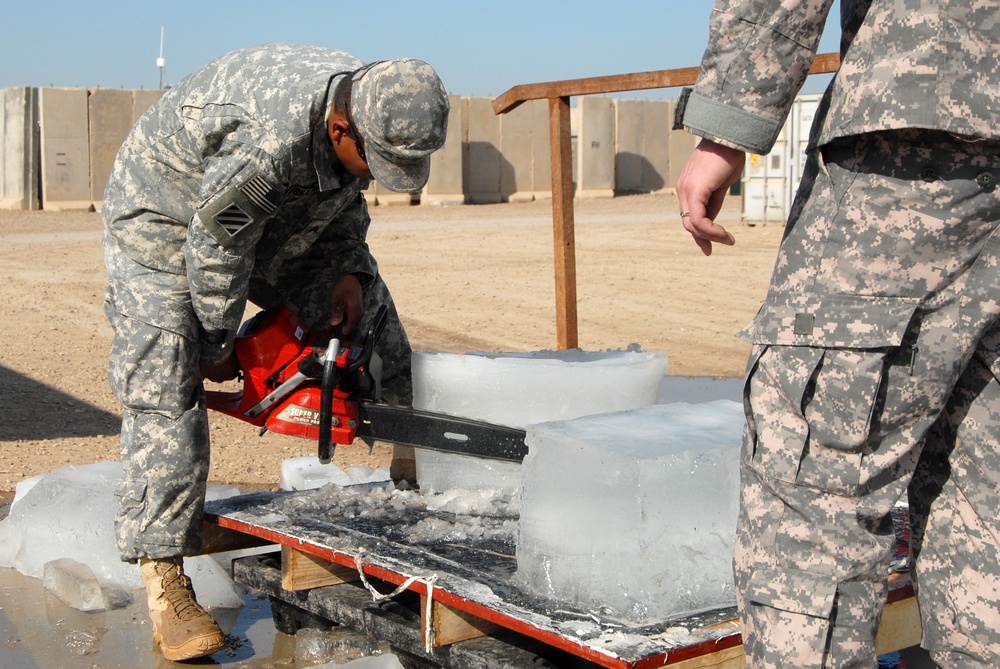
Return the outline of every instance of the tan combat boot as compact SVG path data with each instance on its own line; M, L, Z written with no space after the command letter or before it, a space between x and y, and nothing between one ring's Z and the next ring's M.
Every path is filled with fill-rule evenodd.
M153 641L160 646L164 658L171 661L177 661L207 656L226 648L225 637L212 617L196 602L190 579L183 574L182 558L167 559L140 559L140 569L147 594L150 616L153 626Z

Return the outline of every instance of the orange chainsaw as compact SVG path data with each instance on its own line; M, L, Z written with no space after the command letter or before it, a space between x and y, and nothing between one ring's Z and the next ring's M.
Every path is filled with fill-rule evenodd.
M386 322L387 308L381 306L363 342L345 340L335 332L310 331L287 306L261 312L244 322L234 344L242 387L239 391L206 390L208 408L259 426L262 430L317 440L320 463L329 463L336 444L351 444L358 437L370 446L375 440L416 447L519 462L526 455L525 430L382 403L381 398L381 360L374 349Z

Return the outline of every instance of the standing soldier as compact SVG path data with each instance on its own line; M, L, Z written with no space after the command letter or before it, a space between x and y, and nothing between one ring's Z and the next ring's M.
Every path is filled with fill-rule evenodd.
M419 192L428 178L430 155L445 142L449 101L435 70L421 60L399 59L367 64L347 53L308 46L272 44L235 51L206 65L171 88L143 115L119 151L103 202L105 260L110 280L104 306L114 331L108 379L123 408L121 456L124 471L116 535L122 560L140 563L153 623L153 638L169 661L212 655L226 645L215 622L196 602L181 560L199 549L209 460L209 434L202 379L220 381L236 377L234 339L248 299L265 309L286 303L312 328L343 323L345 332L366 330L378 304L389 306L389 317L377 351L385 365L383 396L388 402L410 403L409 343L365 240L370 220L363 192L373 178L392 191Z
M874 639L887 593L886 571L894 542L889 510L908 492L912 527L911 553L926 648L941 667L1000 667L1000 436L1000 192L1000 4L995 0L841 0L841 65L818 110L808 146L808 164L788 220L766 300L744 337L753 344L744 395L748 424L742 458L742 495L734 563L748 667L876 667ZM707 256L715 243L733 245L734 238L714 221L727 190L741 176L745 152L769 152L810 67L832 0L717 0L697 86L682 93L675 122L702 138L676 185L683 224Z

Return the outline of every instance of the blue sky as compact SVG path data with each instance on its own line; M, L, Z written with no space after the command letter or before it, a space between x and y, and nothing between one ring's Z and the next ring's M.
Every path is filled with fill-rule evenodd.
M162 26L164 37L164 83L168 86L208 61L233 49L260 43L280 41L314 44L348 51L365 60L407 56L424 59L437 69L450 94L493 97L518 84L693 66L698 65L706 42L711 0L533 0L453 0L340 2L336 0L241 0L164 0L160 2L114 1L12 0L1 3L3 38L0 42L0 86L53 86L123 88L158 88L161 71L156 67ZM836 21L829 22L820 51L836 51L839 35ZM625 97L676 98L676 90L626 94ZM805 91L821 90L824 79L814 78Z

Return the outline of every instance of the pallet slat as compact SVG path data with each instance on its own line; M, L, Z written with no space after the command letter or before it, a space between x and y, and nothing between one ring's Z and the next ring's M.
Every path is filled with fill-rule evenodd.
M281 549L282 579L282 586L285 590L292 591L308 590L313 588L352 582L360 580L360 576L357 570L296 549L282 544Z
M431 617L433 633L432 644L435 648L446 646L464 640L480 637L502 629L499 625L482 619L467 612L433 600L431 607ZM421 631L425 639L427 638L427 595L421 595Z

